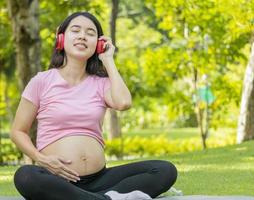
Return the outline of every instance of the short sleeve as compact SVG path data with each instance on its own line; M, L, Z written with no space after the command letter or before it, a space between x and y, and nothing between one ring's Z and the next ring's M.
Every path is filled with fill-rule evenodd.
M39 89L40 87L40 83L38 75L37 75L33 77L32 77L28 83L23 91L22 95L21 96L32 102L32 103L38 107L39 107L39 103L40 97L39 99L40 93Z
M107 77L103 77L105 78L99 78L99 94L104 101L105 92L111 87L111 83L109 78Z

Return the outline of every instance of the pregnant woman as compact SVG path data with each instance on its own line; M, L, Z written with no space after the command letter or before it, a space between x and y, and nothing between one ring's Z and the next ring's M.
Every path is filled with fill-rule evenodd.
M108 168L106 164L104 153L104 142L102 136L102 124L105 112L108 107L117 110L125 110L131 107L131 95L116 67L113 58L115 48L109 37L104 36L100 23L93 15L87 12L77 12L67 17L59 27L57 31L56 41L49 69L38 73L30 80L23 92L12 127L10 138L21 151L35 161L36 165L24 165L17 169L14 176L14 182L17 189L22 196L28 200L134 200L151 199L166 191L175 183L177 176L177 171L174 165L168 161L158 160L146 160ZM35 118L38 120L37 131L36 148L32 143L28 133Z

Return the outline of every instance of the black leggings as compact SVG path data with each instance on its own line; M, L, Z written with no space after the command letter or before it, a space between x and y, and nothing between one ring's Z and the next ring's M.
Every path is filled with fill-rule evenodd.
M50 172L46 169L42 167L34 165L24 165L17 169L14 176L14 182L17 189L23 197L29 200L110 200L111 198L104 194L109 191L112 190L122 193L127 193L135 190L139 190L154 198L166 191L175 183L177 176L177 171L175 166L170 162L159 160L148 160L107 168L105 167L100 171L90 175L80 176L81 181L74 182L70 182L63 178Z

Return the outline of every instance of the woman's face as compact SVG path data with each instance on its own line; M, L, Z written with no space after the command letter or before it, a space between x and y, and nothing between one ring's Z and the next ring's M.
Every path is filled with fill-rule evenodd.
M98 35L96 27L93 22L89 19L83 16L78 16L71 21L67 28L65 32L64 41L64 47L66 55L75 58L82 60L86 60L90 58L94 53L96 48L98 37Z

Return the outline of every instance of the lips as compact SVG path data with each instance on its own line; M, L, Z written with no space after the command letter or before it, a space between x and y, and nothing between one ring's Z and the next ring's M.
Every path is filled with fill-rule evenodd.
M84 43L75 43L74 46L75 46L83 48L87 48L87 45Z

